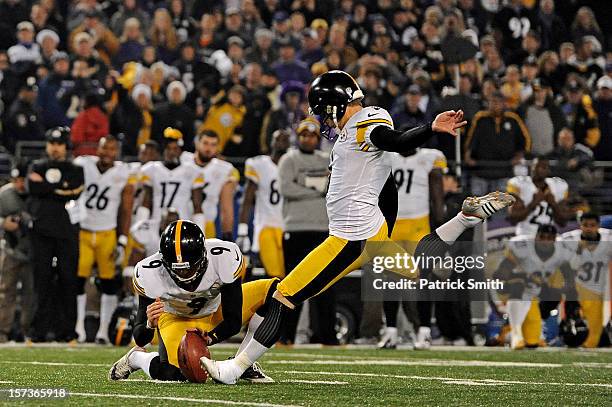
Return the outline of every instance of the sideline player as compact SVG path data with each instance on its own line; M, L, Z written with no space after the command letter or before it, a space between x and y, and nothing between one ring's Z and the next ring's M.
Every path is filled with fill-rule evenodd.
M96 265L102 293L100 301L100 325L95 339L98 344L108 344L108 326L118 301L117 293L121 287L115 281L115 266L121 264L127 246L133 201L135 178L130 171L127 164L117 160L120 149L118 140L112 134L100 139L96 156L79 156L73 162L83 168L85 179L85 190L79 199L86 210L86 215L80 223L79 246L79 261L78 272L80 293L77 297L77 320L75 329L80 343L85 341L85 325L86 298L85 287L86 279L91 275L94 264Z
M163 209L172 207L176 208L181 218L188 219L192 217L197 224L204 228L204 216L202 212L202 189L204 182L201 172L194 164L188 163L180 164L180 157L183 144L183 135L179 130L172 128L165 128L164 135L163 161L149 162L142 167L142 181L144 185L144 196L142 206L138 208L136 216L138 221L145 219L152 218L154 222L160 223Z
M278 163L289 147L289 133L283 130L278 130L273 133L271 145L271 155L261 155L247 159L245 163L245 176L247 180L244 199L240 212L237 242L243 253L247 253L252 250L259 253L260 259L268 276L273 277L284 278L285 272L283 250L283 226L282 197L279 191ZM255 205L253 243L253 248L248 236L248 221L253 205Z
M446 158L442 152L435 149L420 148L406 152L392 154L392 169L399 196L397 220L390 237L408 252L413 253L417 243L420 239L430 233L430 221L435 225L439 225L444 214L444 193L442 185L443 171L447 169L447 163ZM395 348L398 342L397 317L400 301L384 301L383 308L385 316L386 326L385 331L378 344L378 348ZM430 335L430 326L419 326L416 344L426 344ZM420 301L416 303L417 309L433 306L432 301ZM404 302L404 309L410 320L409 308L412 304ZM433 209L433 215L430 220L430 204ZM427 311L423 314L430 315L431 311Z
M335 141L330 160L330 177L327 196L330 236L316 248L281 281L268 305L264 320L241 352L232 360L218 362L205 357L201 358L202 367L208 371L212 378L226 384L234 384L241 374L278 341L286 315L302 302L324 291L345 275L361 266L373 253L366 253L366 243L377 246L376 242L392 247L387 219L394 220L397 214L397 191L391 177L391 160L387 152L401 152L416 148L426 141L437 131L456 135L456 130L466 125L462 111L449 111L439 114L432 123L401 132L393 130L392 119L387 111L378 107L362 107L364 95L354 78L342 71L330 71L316 78L311 85L308 97L311 111L326 128L322 134ZM495 212L511 204L514 200L510 195L497 193L478 198L467 198L461 213L431 234L422 239L419 253L442 252L467 228L472 227ZM382 213L388 209L393 212ZM397 246L397 251L404 251Z
M217 215L220 207L221 235L222 240L233 240L234 214L234 196L240 177L238 170L230 163L216 157L218 152L219 136L213 130L204 130L197 136L195 144L196 153L185 152L181 153L181 162L195 164L202 172L204 180L203 191L203 212L206 218L205 233L207 238L217 238L216 223Z
M589 333L582 346L589 348L594 348L598 346L603 328L607 323L604 319L604 304L609 304L609 300L604 302L608 287L609 266L612 259L612 234L610 230L601 228L598 215L591 213L585 213L580 218L580 228L566 233L562 235L563 241L570 246L573 254L570 264L576 272L575 279L575 284L581 311L588 324Z
M508 214L511 222L516 225L516 236L524 235L533 238L537 231L539 225L546 225L555 224L559 226L564 226L571 216L571 212L567 206L566 201L568 194L568 185L566 181L558 177L550 177L550 168L548 158L537 158L532 161L531 176L517 176L510 179L507 184L507 192L515 196L517 202L509 209Z
M555 279L555 274L559 271L565 276L573 276L569 262L572 253L562 244L555 244L557 236L557 229L552 225L540 225L536 233L535 239L523 235L513 237L508 241L504 259L499 266L495 274L507 282L507 291L510 296L507 302L507 308L511 332L511 349L533 348L541 345L542 322L539 299L542 295L544 285L551 284Z
M170 224L163 232L159 242L159 251L136 264L133 280L134 289L138 295L138 308L134 330L134 339L137 345L113 365L109 372L109 380L122 380L128 378L132 372L141 369L151 378L162 380L185 380L179 369L177 354L180 342L187 329L198 328L205 333L209 346L222 342L239 332L242 325L248 323L248 330L245 338L250 338L263 319L262 308L276 287L278 279L264 279L241 284L246 265L243 257L235 243L216 239L206 239L200 227L191 221L179 220ZM254 382L269 382L274 381L253 365L242 378ZM159 352L147 352L143 347L152 340L156 329L159 335Z

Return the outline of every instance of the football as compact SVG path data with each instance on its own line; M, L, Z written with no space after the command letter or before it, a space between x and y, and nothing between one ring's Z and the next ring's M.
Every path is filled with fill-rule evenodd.
M204 383L208 377L208 373L200 367L200 358L205 356L210 358L210 354L204 334L198 328L187 330L181 340L178 350L178 360L180 369L182 373L190 382L199 383Z

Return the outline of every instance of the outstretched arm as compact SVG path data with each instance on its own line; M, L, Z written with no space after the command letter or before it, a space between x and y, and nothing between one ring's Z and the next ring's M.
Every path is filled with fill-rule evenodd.
M404 132L393 130L385 126L378 126L371 131L370 138L373 145L382 150L394 152L403 152L411 150L420 146L433 136L434 132L447 133L456 136L456 130L466 125L468 122L463 120L463 111L447 111L440 114L431 123L413 128Z

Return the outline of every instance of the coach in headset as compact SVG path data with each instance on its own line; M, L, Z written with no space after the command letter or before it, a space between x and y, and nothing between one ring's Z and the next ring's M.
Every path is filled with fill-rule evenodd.
M55 340L68 342L75 339L77 278L77 269L79 253L78 235L79 231L79 207L76 202L84 188L84 175L82 167L75 165L68 156L70 129L66 127L55 127L46 132L46 157L35 161L28 171L27 184L31 198L28 207L33 220L31 237L33 249L34 275L34 283L38 304L32 325L31 341L44 341L50 330L55 332ZM54 279L54 272L57 273L59 291L51 290ZM53 314L56 309L61 311ZM57 261L54 267L54 257Z

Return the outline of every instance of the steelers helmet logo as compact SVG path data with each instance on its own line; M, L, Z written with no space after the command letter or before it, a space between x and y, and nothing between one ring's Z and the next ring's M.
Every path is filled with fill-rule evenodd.
M58 183L61 179L62 174L60 170L56 168L49 168L45 173L45 178L47 182L54 184L54 183Z

